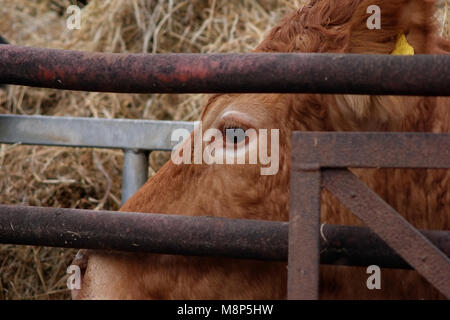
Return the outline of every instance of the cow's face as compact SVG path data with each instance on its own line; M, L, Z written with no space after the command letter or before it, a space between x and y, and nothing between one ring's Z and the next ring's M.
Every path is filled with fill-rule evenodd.
M234 94L213 96L205 107L201 119L201 125L179 146L178 151L173 153L170 161L132 198L125 204L122 210L193 215L230 216L238 218L248 218L278 220L287 219L286 211L288 175L288 154L291 126L289 119L289 96L281 95ZM269 216L261 209L270 207L274 208ZM242 159L242 163L238 163L238 157ZM281 208L275 210L274 204Z
M202 126L179 146L178 160L168 162L123 206L122 211L146 212L273 220L288 220L290 136L292 130L331 131L373 130L407 131L416 128L416 116L411 106L419 106L419 99L409 98L338 95L248 94L227 94L213 96L206 105L201 118ZM285 266L239 261L192 259L161 255L102 252L92 252L79 261L86 266L81 290L75 293L78 298L245 298L283 297L285 290ZM431 2L419 0L410 1L376 0L382 11L382 30L368 31L366 21L368 17L367 8L374 1L360 0L346 0L338 1L318 0L289 16L275 28L256 50L262 52L342 52L390 54L395 48L397 35L403 32L417 53L439 53L435 46L435 28L432 22L433 11ZM333 202L325 203L322 197L322 218L339 216L339 207ZM226 149L226 142L232 145L231 151L245 157L245 164L227 164L225 160L230 149ZM200 136L202 148L199 159L195 160L195 138ZM265 146L271 162L261 161L259 149ZM220 139L224 148L215 146L215 153L204 151ZM219 153L224 153L224 165L211 160ZM250 130L255 130L256 136L243 137L240 133ZM221 133L221 138L211 139L211 129ZM226 139L227 129L237 133L237 137ZM262 130L267 130L267 136L262 146L260 138ZM250 164L250 156L257 153L257 164ZM183 158L195 163L175 163Z
M289 155L291 127L295 124L290 120L291 95L255 94L214 95L206 105L202 117L202 164L175 163L171 158L123 207L122 211L132 211L191 215L273 220L288 220L289 178ZM84 257L79 257L76 263L85 267L81 290L73 291L73 298L138 298L149 297L143 292L149 292L142 285L149 272L155 271L146 267L154 263L155 256L140 254L89 252L83 251ZM191 150L190 161L194 162L195 145L194 141L200 132L200 126L178 147L180 159L186 151ZM205 151L216 139L210 139L211 133L222 133L223 149L216 147L214 153ZM227 163L226 156L231 152L237 155L244 155L245 164ZM222 152L224 164L210 163L210 156ZM238 135L229 139L227 135L227 129ZM261 163L260 150L265 153L266 159ZM253 131L256 135L241 136L240 134ZM255 154L257 160L255 164L248 163ZM279 284L280 292L284 293L283 284ZM268 132L266 136L261 135L262 130Z

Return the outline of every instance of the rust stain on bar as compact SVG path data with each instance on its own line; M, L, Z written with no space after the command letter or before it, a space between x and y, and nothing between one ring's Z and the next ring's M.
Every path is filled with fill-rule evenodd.
M203 54L133 54L86 52L6 45L1 45L0 50L0 83L71 90L132 93L321 93L386 94L411 95L435 95L450 96L450 55L423 55L407 56L340 54L294 53Z

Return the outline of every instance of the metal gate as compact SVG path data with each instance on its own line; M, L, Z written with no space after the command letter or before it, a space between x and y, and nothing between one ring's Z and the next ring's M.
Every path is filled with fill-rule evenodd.
M450 168L450 134L293 132L292 140L290 223L152 214L9 206L0 206L0 243L7 243L152 252L195 255L209 255L271 260L288 260L288 299L318 299L318 263L343 263L335 256L345 248L346 256L345 263L351 265L377 264L383 266L415 269L448 298L450 298L450 231L419 231L414 228L346 168L352 167L429 168ZM5 45L0 48L0 83L37 86L61 89L139 93L250 92L442 95L450 96L450 55L386 56L382 55L306 54L227 54L217 55L183 54L138 55L90 53L20 47ZM170 149L166 140L170 131L178 126L191 128L192 124L151 121L111 120L5 116L0 116L0 142L71 146L120 148L125 150L123 199L128 198L146 178L147 160L145 150ZM320 225L320 191L322 187L329 190L370 228L360 227ZM100 140L92 140L92 133L103 132L112 126L121 133L113 136L96 135ZM68 134L64 143L56 138L68 125L80 128ZM44 128L38 122L42 121L50 131L43 135L35 134ZM319 228L326 233L327 242L320 241ZM182 230L197 230L188 234ZM145 141L136 142L141 135Z

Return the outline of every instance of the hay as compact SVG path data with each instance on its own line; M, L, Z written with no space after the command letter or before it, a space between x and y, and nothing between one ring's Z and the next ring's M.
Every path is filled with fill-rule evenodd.
M307 0L231 0L227 1L213 0L170 0L166 1L136 0L91 0L82 10L81 30L67 30L64 9L77 1L61 0L0 0L0 33L13 44L90 51L143 53L191 52L197 53L228 52L247 52L253 49L286 12L298 7ZM0 145L0 203L73 208L118 210L120 202L121 175L123 159L120 151L96 149L38 147L15 145ZM197 120L205 100L205 95L157 94L149 95L76 92L13 86L8 86L6 90L0 90L0 114L14 114L144 119L175 120ZM66 268L70 263L75 250L39 247L0 245L0 299L63 299L69 297L66 287ZM149 174L153 175L168 158L167 153L153 152L150 158ZM450 37L449 12L443 0L438 18L442 23L442 35Z
M82 10L81 30L68 30L65 25L64 9L72 2L65 0L18 0L12 1L0 0L0 33L13 44L90 51L143 53L190 52L249 52L288 9L283 1L236 0L232 1L133 1L127 0L91 1ZM123 160L121 151L20 146L16 145L0 145L0 203L58 207L117 210L120 204L121 174ZM7 91L0 91L0 113L65 116L174 120L197 120L205 99L204 95L137 95L62 91L14 86L8 86ZM4 245L0 247L0 299L44 299L67 298L65 269L70 263L74 250ZM154 174L167 159L167 153L155 152L151 155L149 174Z

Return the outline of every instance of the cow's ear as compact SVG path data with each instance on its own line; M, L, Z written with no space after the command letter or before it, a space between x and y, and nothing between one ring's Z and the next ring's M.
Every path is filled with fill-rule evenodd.
M413 54L440 53L437 28L434 15L435 11L435 1L431 0L362 0L356 9L347 26L347 43L344 51L349 53L372 54ZM346 119L342 123L351 123L352 128L342 128L346 130L363 127L374 130L395 130L396 123L400 123L407 111L403 106L408 98L396 96L341 95L330 95L327 102L330 107L330 117ZM408 99L409 106L417 102L417 97ZM376 28L378 21L380 29ZM375 16L379 13L379 17Z
M347 47L345 51L352 53L366 53L391 54L394 50L397 42L398 36L404 34L409 44L413 47L416 54L435 53L437 48L438 36L437 28L434 15L436 7L435 0L363 0L357 8L350 21L349 26L349 34Z

